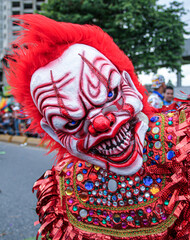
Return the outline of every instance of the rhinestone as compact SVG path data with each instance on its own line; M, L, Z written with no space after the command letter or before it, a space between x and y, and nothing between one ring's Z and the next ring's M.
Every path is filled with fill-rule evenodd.
M121 188L122 186L123 188L126 187L126 183L124 182L122 182L121 184Z
M125 193L126 192L125 188L121 188L120 191L121 193Z
M87 167L91 167L93 165L91 163L87 162L85 162L85 166Z
M130 215L133 217L135 217L136 214L134 210L132 210L131 212L130 210Z
M82 167L82 163L79 163L78 166L81 167Z
M151 207L147 207L146 209L147 213L151 213L152 210Z
M172 140L173 136L172 138L172 135L168 135L168 140Z
M126 218L126 213L121 213L121 218L124 219Z
M142 202L143 201L143 197L139 196L138 199L139 202Z
M90 209L92 210L89 210L89 214L91 217L94 213L94 210Z
M85 209L81 209L79 213L79 215L83 218L85 218L87 215L87 210Z
M104 170L103 172L103 169L100 169L100 173L103 174Z
M77 206L73 206L73 211L77 211L78 209L78 207Z
M68 187L66 189L66 193L69 197L73 192L73 189L74 188Z
M144 198L149 198L150 196L150 195L147 191L144 196L146 197Z
M88 194L85 192L81 192L79 195L80 199L85 202L88 200Z
M101 180L102 179L102 175L98 175L98 179Z
M138 176L136 176L135 179L136 182L140 182L140 177Z
M98 205L99 204L101 203L101 199L99 197L97 200Z
M148 224L148 219L143 219L143 224L146 225Z
M165 214L162 214L161 216L162 220L166 220L167 218Z
M127 223L126 222L122 222L121 224L123 229L125 229L127 227Z
M113 201L116 201L117 199L116 195L113 195L112 198Z
M103 184L102 188L103 186L103 189L106 189L107 185L105 184Z
M66 182L68 184L70 184L70 179L67 179Z
M133 221L133 217L129 216L128 215L127 220L128 222L132 222Z
M173 117L174 115L174 113L173 112L170 112L167 114L169 117Z
M157 220L154 216L152 219L153 224L154 223L158 222L157 221Z
M107 199L108 197L108 200L111 200L111 195L108 195Z
M99 191L99 195L102 196L103 195L103 191Z
M144 192L145 190L145 186L141 185L143 186L140 186L140 190Z
M108 188L111 192L115 192L117 189L117 183L114 179L110 179L108 183Z
M156 140L159 139L159 135L157 134L155 135L154 136L154 137Z
M96 195L97 193L96 189L95 191L94 189L92 192L93 195Z
M135 223L138 227L140 225L140 221L139 220L135 220Z
M104 218L102 221L103 224L106 224L106 220Z
M107 211L105 209L103 212L103 216L106 217L107 215Z
M129 180L128 184L132 186L133 185L133 181L131 180Z
M159 127L155 127L152 129L152 133L155 134L159 133L160 130Z
M127 197L131 197L132 194L129 190L126 194Z
M74 201L73 198L70 198L69 201L70 204L73 204Z
M149 186L153 183L153 179L149 176L147 176L143 178L143 183L146 185L144 186Z
M102 212L99 208L97 211L98 216L99 215L103 214L102 213Z
M90 203L94 203L94 198L92 197L89 198Z
M75 163L72 162L67 165L67 169L70 169L73 165Z
M77 175L77 180L79 181L83 181L83 177L84 178L82 174L81 173Z
M144 146L147 146L147 142L148 141L144 140Z
M104 190L103 193L104 196L106 196L108 192L106 191L108 190Z
M149 151L148 156L152 157L154 154L154 152L153 151Z
M149 135L148 138L149 141L152 141L153 139L152 135Z
M87 173L87 169L83 169L82 171L84 175L85 174Z
M124 206L124 201L120 200L119 203L120 206Z
M134 202L132 199L129 199L128 202L131 206Z
M156 122L160 119L159 118L158 116L155 116L151 117L150 121L152 122Z
M117 207L117 202L113 202L113 206L116 207Z
M89 190L88 191L93 189L94 185L92 181L86 181L85 184L85 189Z
M172 150L168 152L167 155L167 159L170 160L175 156L175 152Z
M106 199L102 199L102 203L105 205L107 201Z
M120 222L121 220L120 215L116 213L114 213L113 216L113 220L116 224Z
M159 122L157 122L156 125L158 126L162 123Z
M160 141L156 141L155 143L155 147L156 149L160 149L161 147L162 146Z
M104 177L107 177L108 173L106 172L103 173Z
M168 124L168 125L172 125L173 123L173 121L169 121Z
M154 195L160 191L159 186L157 184L153 184L150 189L150 192Z
M158 156L157 154L155 157L155 160L159 160L160 158L159 154Z
M162 179L160 178L158 178L156 179L157 183L161 183Z
M169 203L169 201L167 200L165 200L164 205L166 205L166 207Z
M107 221L110 221L110 217L108 215L106 218Z
M95 186L99 186L100 182L99 184L99 181L96 181L95 184Z
M93 223L97 225L99 223L99 219L95 218L93 222Z
M169 149L170 147L171 149L173 145L170 141L168 144Z
M92 217L88 216L87 220L89 221L87 222L91 222L92 221Z
M163 205L162 204L158 204L155 209L155 212L160 215L163 214Z
M97 172L100 168L100 167L95 165L94 164L94 168Z
M117 197L118 199L122 199L122 195L120 194L118 194Z
M154 144L152 142L149 144L149 148L153 148Z
M125 177L124 176L120 176L120 181L124 181L125 179Z
M134 189L134 194L137 195L139 193L139 189Z
M143 216L143 212L144 214L143 210L139 209L141 210L138 210L138 214L139 216Z
M83 219L79 216L77 216L77 220L80 221Z
M111 202L109 200L107 203L108 206L111 206Z

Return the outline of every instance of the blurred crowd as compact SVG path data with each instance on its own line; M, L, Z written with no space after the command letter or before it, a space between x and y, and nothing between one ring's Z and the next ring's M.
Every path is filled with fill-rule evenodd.
M27 116L23 113L22 109L19 104L14 102L13 100L9 98L5 98L1 97L0 102L0 134L19 135L23 135L35 137L39 137L38 136L37 134L34 134L28 131L27 130L31 122L31 120L27 118Z
M37 134L33 134L26 129L30 126L31 120L27 118L27 117L23 112L21 106L17 103L16 103L12 97L7 98L3 97L0 97L0 134L19 135L25 135L29 137L39 137L39 135ZM165 109L166 111L169 106L176 108L176 106L179 107L182 103L183 102L178 100L180 99L175 99L174 96L174 90L172 86L166 86L164 77L161 75L155 75L152 80L152 82L151 89L147 92L148 96L148 101L153 107L158 108L164 108L165 105ZM190 100L190 95L188 95L187 99L188 100Z

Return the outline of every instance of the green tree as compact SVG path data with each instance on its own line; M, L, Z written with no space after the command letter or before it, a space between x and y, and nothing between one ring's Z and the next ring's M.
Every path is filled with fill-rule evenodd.
M152 71L156 72L159 67L166 67L175 70L180 71L184 40L185 26L181 19L181 18L185 13L182 3L175 1L171 3L169 7L157 4L157 0L49 0L48 3L44 3L42 6L42 14L55 20L83 24L94 24L99 26L110 35L111 35L118 46L129 56L138 72L148 72Z

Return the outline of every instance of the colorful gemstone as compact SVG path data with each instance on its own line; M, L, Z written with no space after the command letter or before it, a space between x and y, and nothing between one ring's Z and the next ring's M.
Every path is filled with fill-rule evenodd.
M93 222L93 223L97 225L99 222L99 221L96 217Z
M161 183L162 181L162 179L160 178L158 178L156 179L157 183Z
M71 174L70 170L69 172L68 170L66 173L67 176L70 176Z
M154 145L152 142L149 144L149 148L152 148Z
M161 123L160 122L156 122L156 124L158 127Z
M96 196L95 195L98 193L96 192L98 191L94 190L92 191L92 195Z
M93 165L91 163L87 162L85 162L85 166L87 167L91 167Z
M94 185L92 181L86 181L85 184L85 189L89 190L88 191L93 189Z
M77 190L80 191L81 190L80 186L77 186Z
M149 141L152 141L153 139L152 135L149 135L148 138Z
M88 194L85 192L81 192L79 195L80 199L84 202L86 202L88 199Z
M156 141L155 143L155 147L156 149L160 149L162 145L160 141Z
M144 192L146 190L145 187L146 186L142 186L141 185L140 190Z
M92 221L92 217L88 216L87 220L89 221L87 222L91 222Z
M162 214L161 216L162 220L166 220L167 218L165 214Z
M121 218L124 219L127 217L126 213L121 213Z
M69 201L70 204L73 204L74 201L73 198L70 198Z
M99 186L100 182L99 184L99 181L96 181L95 184L95 186Z
M72 162L67 165L67 169L70 169L73 165L75 163Z
M172 138L172 135L168 135L168 140L172 140L173 136Z
M139 220L135 220L135 223L138 227L140 225L140 221Z
M122 225L123 230L124 229L127 227L127 223L126 222L122 222L121 227Z
M143 219L143 223L144 225L148 225L148 219Z
M143 154L143 162L146 162L148 158L147 155Z
M159 154L158 156L157 154L155 157L155 160L159 160L160 158Z
M67 179L66 182L68 184L70 184L70 179Z
M152 219L153 224L154 223L158 222L157 221L157 220L154 216Z
M143 197L139 196L138 199L139 202L142 202L143 201Z
M100 168L100 167L95 165L94 164L94 168L97 172Z
M168 206L167 205L169 204L169 200L165 200L164 205Z
M133 181L131 180L129 180L128 184L132 186L133 185Z
M121 220L120 215L116 213L114 213L113 216L113 220L116 224L120 222Z
M152 177L148 176L147 176L143 178L143 182L145 185L146 186L150 186L153 182L153 181Z
M104 218L102 221L103 224L106 224L106 220Z
M85 209L81 209L79 213L79 215L83 218L85 218L87 215L87 210Z
M147 207L146 209L147 213L151 213L152 211L151 207Z
M175 156L175 152L172 150L168 152L167 155L167 159L170 160Z
M91 217L94 213L94 210L90 209L92 210L89 210L89 214Z
M158 116L154 116L152 117L151 117L150 121L153 122L157 122L159 118Z
M148 132L152 129L149 127L147 131Z
M168 142L168 147L171 148L172 148L173 144L170 142Z
M78 207L77 206L73 206L73 211L77 211L78 209Z
M157 184L153 184L150 188L150 192L154 195L160 191L159 186Z
M124 201L122 200L120 200L119 203L120 206L124 206Z
M159 133L160 130L159 127L155 127L152 129L152 133L155 134Z
M79 181L83 181L83 177L84 178L82 174L80 172L77 176L77 180Z
M114 179L110 179L108 182L108 188L111 192L115 192L117 189L117 183Z
M134 202L132 199L129 199L128 202L131 206Z
M94 198L92 197L89 198L90 203L94 203Z
M80 221L83 219L79 216L77 216L77 220Z
M144 214L143 210L139 209L141 210L138 210L138 215L141 216Z
M168 121L172 121L173 119L173 117L169 117L168 120Z
M153 150L152 152L151 150L148 154L149 157L152 157L154 154Z
M73 192L73 189L74 188L68 187L66 189L66 193L69 197Z
M139 189L134 189L134 193L135 195L139 194Z
M172 125L173 123L173 121L169 121L168 124L168 125Z
M156 140L159 139L159 135L157 134L155 135L154 136L154 137Z
M133 221L133 217L132 216L128 216L127 219L128 222L132 222Z
M116 207L117 207L117 202L113 202L113 206Z
M147 191L144 196L146 197L144 198L149 198L150 196L150 195Z
M148 141L144 140L144 146L147 146L147 142Z
M130 191L126 193L126 195L127 197L131 197L132 193Z

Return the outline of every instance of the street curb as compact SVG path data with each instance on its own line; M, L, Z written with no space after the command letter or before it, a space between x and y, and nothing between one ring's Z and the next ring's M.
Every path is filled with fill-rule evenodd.
M41 144L42 139L40 138L36 138L24 136L13 136L6 134L0 134L0 141L4 142L8 142L18 144L25 144L30 146L43 147L47 147L47 143L43 144Z

